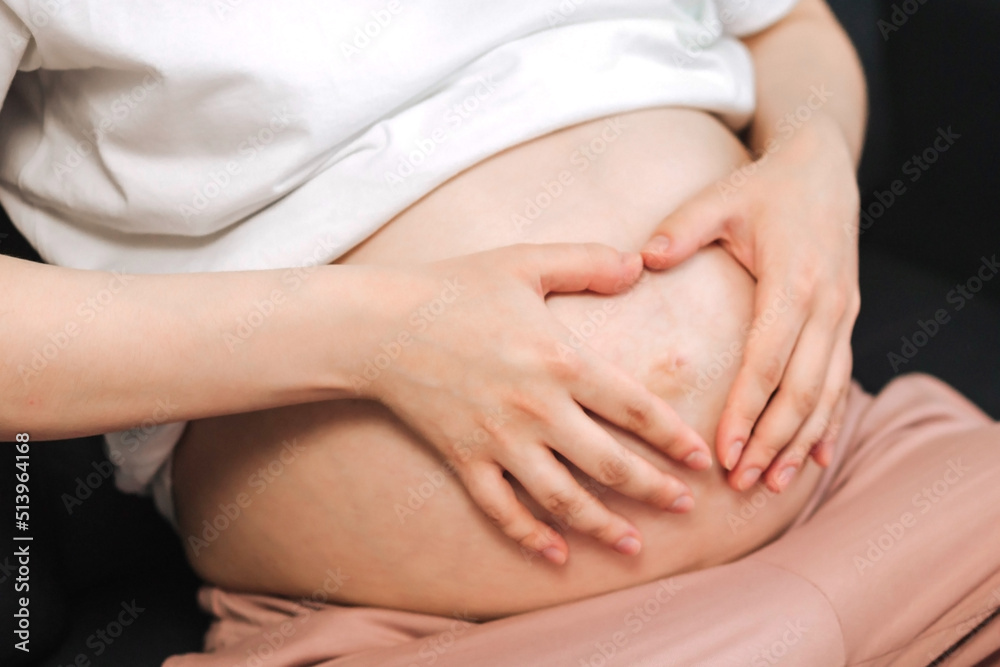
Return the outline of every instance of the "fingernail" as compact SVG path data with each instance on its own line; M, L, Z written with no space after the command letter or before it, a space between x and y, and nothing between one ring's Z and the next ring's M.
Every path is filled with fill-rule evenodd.
M555 547L547 547L541 551L544 558L557 565L561 565L565 563L566 557L564 553Z
M761 468L749 468L743 472L738 481L738 487L742 492L755 484L761 475Z
M670 511L680 513L689 512L694 506L694 499L689 495L684 494L680 496L673 502L669 508Z
M658 235L649 240L643 247L643 252L647 252L656 255L665 255L669 249L670 245L670 241L668 237Z
M796 467L793 465L789 465L780 471L776 479L776 483L780 491L783 491L793 479L796 473Z
M726 459L723 465L728 470L733 470L737 463L744 447L744 443L741 441L735 441L729 448Z
M711 467L712 463L711 457L703 451L699 450L688 455L684 460L687 465L693 469L698 470L703 470Z
M629 555L630 556L638 554L641 549L641 544L638 539L632 536L625 536L618 541L614 546L615 550L625 555Z

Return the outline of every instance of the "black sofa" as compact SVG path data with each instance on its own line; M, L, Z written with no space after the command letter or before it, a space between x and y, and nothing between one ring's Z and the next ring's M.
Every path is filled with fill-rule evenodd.
M1000 154L1000 39L1000 6L993 0L922 0L903 3L839 0L831 2L862 54L869 81L872 110L866 150L859 176L864 208L861 262L863 306L854 337L855 377L872 392L901 372L928 371L957 387L996 418L1000 417L1000 275L984 281L974 294L970 291L984 259L1000 253L1000 179L994 162ZM208 620L195 607L196 578L185 563L178 541L147 499L125 496L115 490L98 437L36 445L32 446L31 654L12 651L9 635L0 645L0 665L158 665L170 654L198 650ZM5 521L0 558L0 616L12 618L16 569ZM5 217L0 215L0 253L39 260ZM947 129L960 136L925 169L913 162ZM13 506L12 483L0 487L4 508ZM4 470L14 471L12 446L4 447ZM965 285L970 298L954 290ZM130 622L119 634L118 620Z

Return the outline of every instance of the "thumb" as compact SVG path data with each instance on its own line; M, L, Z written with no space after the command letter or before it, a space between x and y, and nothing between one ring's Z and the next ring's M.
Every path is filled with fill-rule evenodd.
M729 214L729 209L719 199L714 191L706 189L685 202L663 220L641 250L644 263L649 269L666 269L677 265L690 257L703 247L721 238L725 220Z
M604 294L614 294L625 290L637 281L642 272L643 264L640 256L635 253L623 253L609 246L593 243L581 244L549 244L516 246L517 250L524 253L525 264L538 279L542 295L552 292L573 292L590 290Z

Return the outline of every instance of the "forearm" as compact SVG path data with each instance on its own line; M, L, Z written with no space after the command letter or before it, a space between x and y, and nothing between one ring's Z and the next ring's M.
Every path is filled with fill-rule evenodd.
M855 166L860 159L866 120L866 93L863 72L852 44L823 0L801 0L787 17L770 28L744 40L753 57L757 79L757 110L749 132L750 148L759 153L788 139L804 127L830 129L842 135Z
M39 440L131 428L145 421L176 421L341 396L348 392L347 372L358 321L363 319L364 268L332 267L232 273L173 275L125 275L66 269L0 257L0 437L0 441L24 430Z

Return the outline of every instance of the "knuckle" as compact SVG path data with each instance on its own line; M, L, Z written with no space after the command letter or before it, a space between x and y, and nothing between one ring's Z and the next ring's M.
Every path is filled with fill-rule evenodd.
M853 321L856 319L860 312L861 304L861 297L859 288L854 287L849 294L846 315Z
M533 421L538 421L547 422L547 416L542 407L543 403L532 392L517 388L511 388L507 393L505 397L505 401L513 413L522 415L527 417Z
M800 415L805 416L811 414L818 404L822 388L817 384L812 384L791 391L791 400L795 410Z
M668 484L659 484L647 492L646 492L641 500L646 504L665 508L670 506L674 500L681 495L684 489Z
M547 511L556 516L564 518L568 522L581 513L586 505L585 499L581 497L581 493L575 493L571 491L558 491L552 493L545 497L543 505Z
M474 457L475 453L470 443L462 441L454 441L449 445L448 452L448 460L452 461L455 466L460 469L465 467Z
M609 519L594 527L587 532L593 537L602 542L611 543L616 540L619 532L617 522Z
M538 539L547 543L550 543L556 540L560 537L559 531L551 525L540 521L535 521L535 526L532 532Z
M635 398L624 404L624 419L629 431L634 433L646 431L652 426L652 408L649 400L645 398Z
M515 538L518 544L525 550L532 552L538 551L541 542L538 538L537 533L534 532L522 537Z
M616 487L625 483L630 478L631 467L626 459L619 455L603 458L599 465L599 481L603 486Z
M571 384L580 380L584 374L585 364L578 353L556 355L550 359L547 366L548 373L558 381L565 384Z
M755 369L757 373L760 384L768 396L778 385L782 377L784 368L783 360L779 357L772 354L768 354L759 361Z
M544 524L538 524L536 521L536 525L531 528L527 533L517 539L518 543L523 547L532 550L536 550L547 544L551 544L554 539L555 530Z
M793 283L807 295L819 284L823 265L819 262L809 262L800 264L792 271Z
M830 294L826 300L824 309L830 321L835 323L847 319L854 320L859 312L860 306L860 295L856 287L843 290L839 289Z
M509 509L493 503L487 503L480 506L481 510L489 520L493 524L499 528L504 532L510 534L516 523L516 513Z
M850 294L840 290L836 290L827 298L827 309L830 314L833 321L838 321L847 313L850 300Z
M772 461L785 447L789 443L780 441L772 436L766 436L758 439L757 443L752 443L751 448L752 455L754 459L766 463Z

